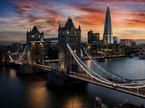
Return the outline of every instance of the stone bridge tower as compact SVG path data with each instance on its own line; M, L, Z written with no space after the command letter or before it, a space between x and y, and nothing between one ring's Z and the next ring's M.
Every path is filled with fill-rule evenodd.
M40 33L35 25L32 30L28 31L27 30L26 39L26 43L28 48L27 53L27 57L30 65L31 64L36 63L40 64L44 64L44 35L43 31Z
M77 64L71 55L67 47L67 43L69 44L71 48L75 51L78 56L80 57L80 50L81 34L81 30L80 26L77 28L76 29L73 23L71 18L68 18L67 23L66 21L65 25L59 25L58 31L59 45L59 71L61 71L65 73L67 73L71 71L77 72L78 70L79 72L79 68Z

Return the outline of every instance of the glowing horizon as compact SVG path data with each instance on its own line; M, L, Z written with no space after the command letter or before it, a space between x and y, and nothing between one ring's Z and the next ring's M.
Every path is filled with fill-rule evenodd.
M117 36L118 38L133 39L145 39L145 1L143 0L108 0L94 0L82 0L78 1L74 0L73 1L63 0L56 0L52 1L48 0L22 0L24 1L18 0L4 0L0 1L0 8L2 12L0 16L0 40L19 41L25 40L26 30L32 28L35 24L41 30L39 31L43 30L46 38L49 37L57 37L57 33L58 25L64 22L70 16L71 16L76 27L79 25L81 26L82 34L82 40L86 40L87 38L87 33L89 30L93 30L95 32L99 32L102 38L104 27L105 12L106 10L107 5L109 5L111 12L112 26L113 36Z

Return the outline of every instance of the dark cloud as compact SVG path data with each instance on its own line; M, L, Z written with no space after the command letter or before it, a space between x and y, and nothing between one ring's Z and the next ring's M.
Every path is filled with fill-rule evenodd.
M90 1L101 2L138 2L145 3L145 0L92 0Z
M94 7L92 7L92 4L74 4L70 5L77 9L88 13L99 13L104 12L102 9Z
M130 28L134 27L138 28L145 27L145 22L144 17L145 19L144 4L145 0L87 0L81 0L81 2L68 0L65 3L65 0L53 0L55 1L49 0L12 0L12 4L13 3L15 7L15 11L17 15L18 16L14 16L14 20L10 19L9 20L4 22L2 19L0 20L1 26L1 28L3 28L9 26L9 29L6 30L11 30L15 29L24 31L28 29L35 25L42 30L42 28L45 32L45 34L52 35L57 35L57 30L58 26L62 20L62 19L66 18L69 13L69 11L73 19L76 24L80 24L82 28L82 32L86 37L87 33L86 32L91 29L97 29L101 30L97 32L102 33L104 24L105 12L107 3L109 3L110 4L111 12L112 19L113 31L117 30L119 28ZM2 26L3 24L5 26L3 27ZM130 3L125 3L128 2Z
M145 25L145 12L141 12L137 11L138 12L133 11L135 12L129 12L131 13L130 16L130 17L124 19L123 23L125 24L125 22L128 26L137 27L144 27ZM131 16L132 16L132 17L131 18Z
M16 5L16 11L17 13L22 15L30 11L32 7L32 6L28 4L29 5L24 4L22 5Z
M19 32L17 31L8 31L6 32L0 32L0 40L3 41L10 41L8 40L13 41L25 40L25 33L20 31ZM23 37L22 38L22 36L23 36Z
M130 20L125 20L129 23L127 24L133 24L131 25L137 24L141 26L142 23L145 23L145 19L140 20L136 19L132 19Z
M139 13L138 16L145 17L145 12L143 13Z
M18 0L13 0L14 5L15 3L16 8L16 12L22 17L26 18L28 21L29 25L33 26L34 25L39 26L39 28L44 29L46 29L45 27L47 27L47 31L55 33L54 28L58 28L57 27L61 20L62 15L54 10L50 7L48 5L42 4L38 1L32 0L33 1L25 0L24 1ZM25 26L25 24L21 24L20 27Z

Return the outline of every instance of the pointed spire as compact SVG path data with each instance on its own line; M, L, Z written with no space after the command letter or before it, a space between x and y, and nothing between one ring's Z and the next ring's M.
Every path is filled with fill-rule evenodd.
M42 29L41 35L44 35L44 33Z
M26 34L29 35L29 32L28 29Z
M81 30L81 28L79 24L78 30Z
M110 12L110 8L111 7L107 6L106 13L105 22L104 31L103 40L108 43L111 43L112 30L111 17Z
M40 33L38 30L37 26L34 26L32 30L32 32L33 34L38 33Z
M66 23L64 28L68 29L72 28L76 28L75 27L71 18L68 18L67 22Z
M33 31L38 31L37 26L34 26L32 30Z
M61 28L60 23L58 29L59 31Z

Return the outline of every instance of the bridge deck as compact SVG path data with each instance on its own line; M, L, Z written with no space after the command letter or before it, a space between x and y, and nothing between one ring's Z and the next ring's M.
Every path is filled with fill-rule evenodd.
M98 81L97 81L94 79L86 75L78 73L71 73L69 74L68 75L68 76L74 78L85 81L89 83L90 83L102 86L108 88L122 92L136 96L140 97L145 98L145 88L141 88L137 90L138 89L127 89L120 87L115 87L111 85L104 84Z

